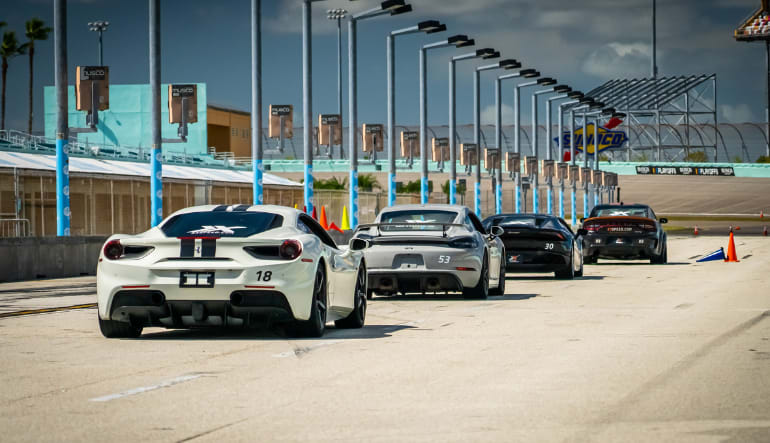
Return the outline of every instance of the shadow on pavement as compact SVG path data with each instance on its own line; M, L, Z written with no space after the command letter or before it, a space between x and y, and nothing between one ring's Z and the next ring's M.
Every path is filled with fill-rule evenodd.
M490 296L488 300L497 301L504 301L508 300L513 301L519 301L534 298L541 294L507 294L500 296Z
M416 327L408 324L398 324L394 325L366 325L359 329L337 329L331 325L327 325L325 336L316 338L292 337L286 334L281 326L268 329L262 328L245 329L211 328L167 330L144 333L138 340L178 340L182 341L195 340L244 340L283 341L288 340L294 342L327 340L334 339L373 339L389 337L392 333L407 329L412 329Z
M690 265L690 262L669 262L665 264L661 265L654 265L646 261L623 262L617 261L610 261L608 262L599 262L594 264L586 265L591 267L596 266L650 266L654 267L661 266L677 266Z

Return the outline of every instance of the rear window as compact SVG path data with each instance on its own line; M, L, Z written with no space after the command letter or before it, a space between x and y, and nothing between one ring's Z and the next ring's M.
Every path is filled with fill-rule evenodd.
M620 207L604 208L598 208L593 210L591 215L592 217L621 216L649 217L648 208L644 207L628 207L618 206Z
M381 214L380 223L394 223L398 226L386 226L380 227L382 231L421 230L443 230L442 224L449 224L454 223L459 214L451 211L431 210L404 210L400 211L392 211Z
M498 216L488 218L484 223L486 229L488 230L493 226L498 226L506 228L523 228L538 229L542 228L553 229L560 229L555 219L548 217L540 217L529 215L510 215L508 216Z
M264 232L282 226L284 218L280 215L264 212L212 212L208 211L180 214L167 221L161 228L165 235L169 237L204 236L227 237L246 237Z

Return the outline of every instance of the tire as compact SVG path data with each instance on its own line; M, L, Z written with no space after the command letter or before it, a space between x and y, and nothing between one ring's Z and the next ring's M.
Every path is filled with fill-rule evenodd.
M505 282L506 270L505 259L506 255L504 249L501 254L501 261L498 286L494 288L490 288L489 295L504 295L505 290L505 286L506 280Z
M313 291L313 295L310 316L309 320L296 320L289 331L291 335L298 337L322 337L325 331L328 307L328 286L326 280L326 276L323 262L320 262L315 276Z
M574 279L575 275L574 267L572 263L570 263L568 269L560 271L555 271L555 278L558 279L570 280Z
M598 263L598 258L590 256L585 256L583 260L583 263L586 264L594 264Z
M367 305L368 292L367 289L367 281L366 270L362 263L362 265L359 270L359 273L356 280L356 286L354 290L354 306L353 310L346 318L335 321L335 327L342 329L355 329L363 327L365 320Z
M479 280L476 286L469 288L463 288L463 295L465 299L485 299L488 297L489 289L489 283L488 260L485 253Z
M139 338L144 327L139 326L135 326L130 323L110 320L102 320L97 314L100 331L105 338Z
M577 277L583 277L584 273L584 263L583 258L581 253L580 255L581 261L579 270L574 273L574 276Z
M372 300L374 296L374 291L371 289L367 288L366 296L367 300Z
M667 262L667 246L665 243L661 254L657 256L654 256L650 258L650 263L653 264L659 264L657 265L666 264Z

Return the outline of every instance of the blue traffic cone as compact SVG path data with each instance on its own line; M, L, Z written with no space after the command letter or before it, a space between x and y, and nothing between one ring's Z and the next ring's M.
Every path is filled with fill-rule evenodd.
M725 256L724 249L720 247L720 249L713 252L707 255L700 259L696 260L696 262L716 261L719 260L724 261L726 257Z

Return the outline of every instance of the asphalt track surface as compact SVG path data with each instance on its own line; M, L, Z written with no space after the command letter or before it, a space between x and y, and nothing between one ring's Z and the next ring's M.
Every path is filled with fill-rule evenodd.
M504 296L469 302L453 296L378 297L370 303L366 327L360 330L331 330L321 339L295 340L271 331L174 330L148 329L139 340L106 340L96 329L93 277L0 285L0 313L21 315L0 317L0 427L3 441L543 441L703 441L770 441L770 288L770 238L737 237L738 263L693 263L696 257L726 245L726 237L670 238L668 266L653 266L639 262L603 262L586 268L586 278L560 282L546 276L518 275L508 279ZM73 308L38 314L36 309Z

